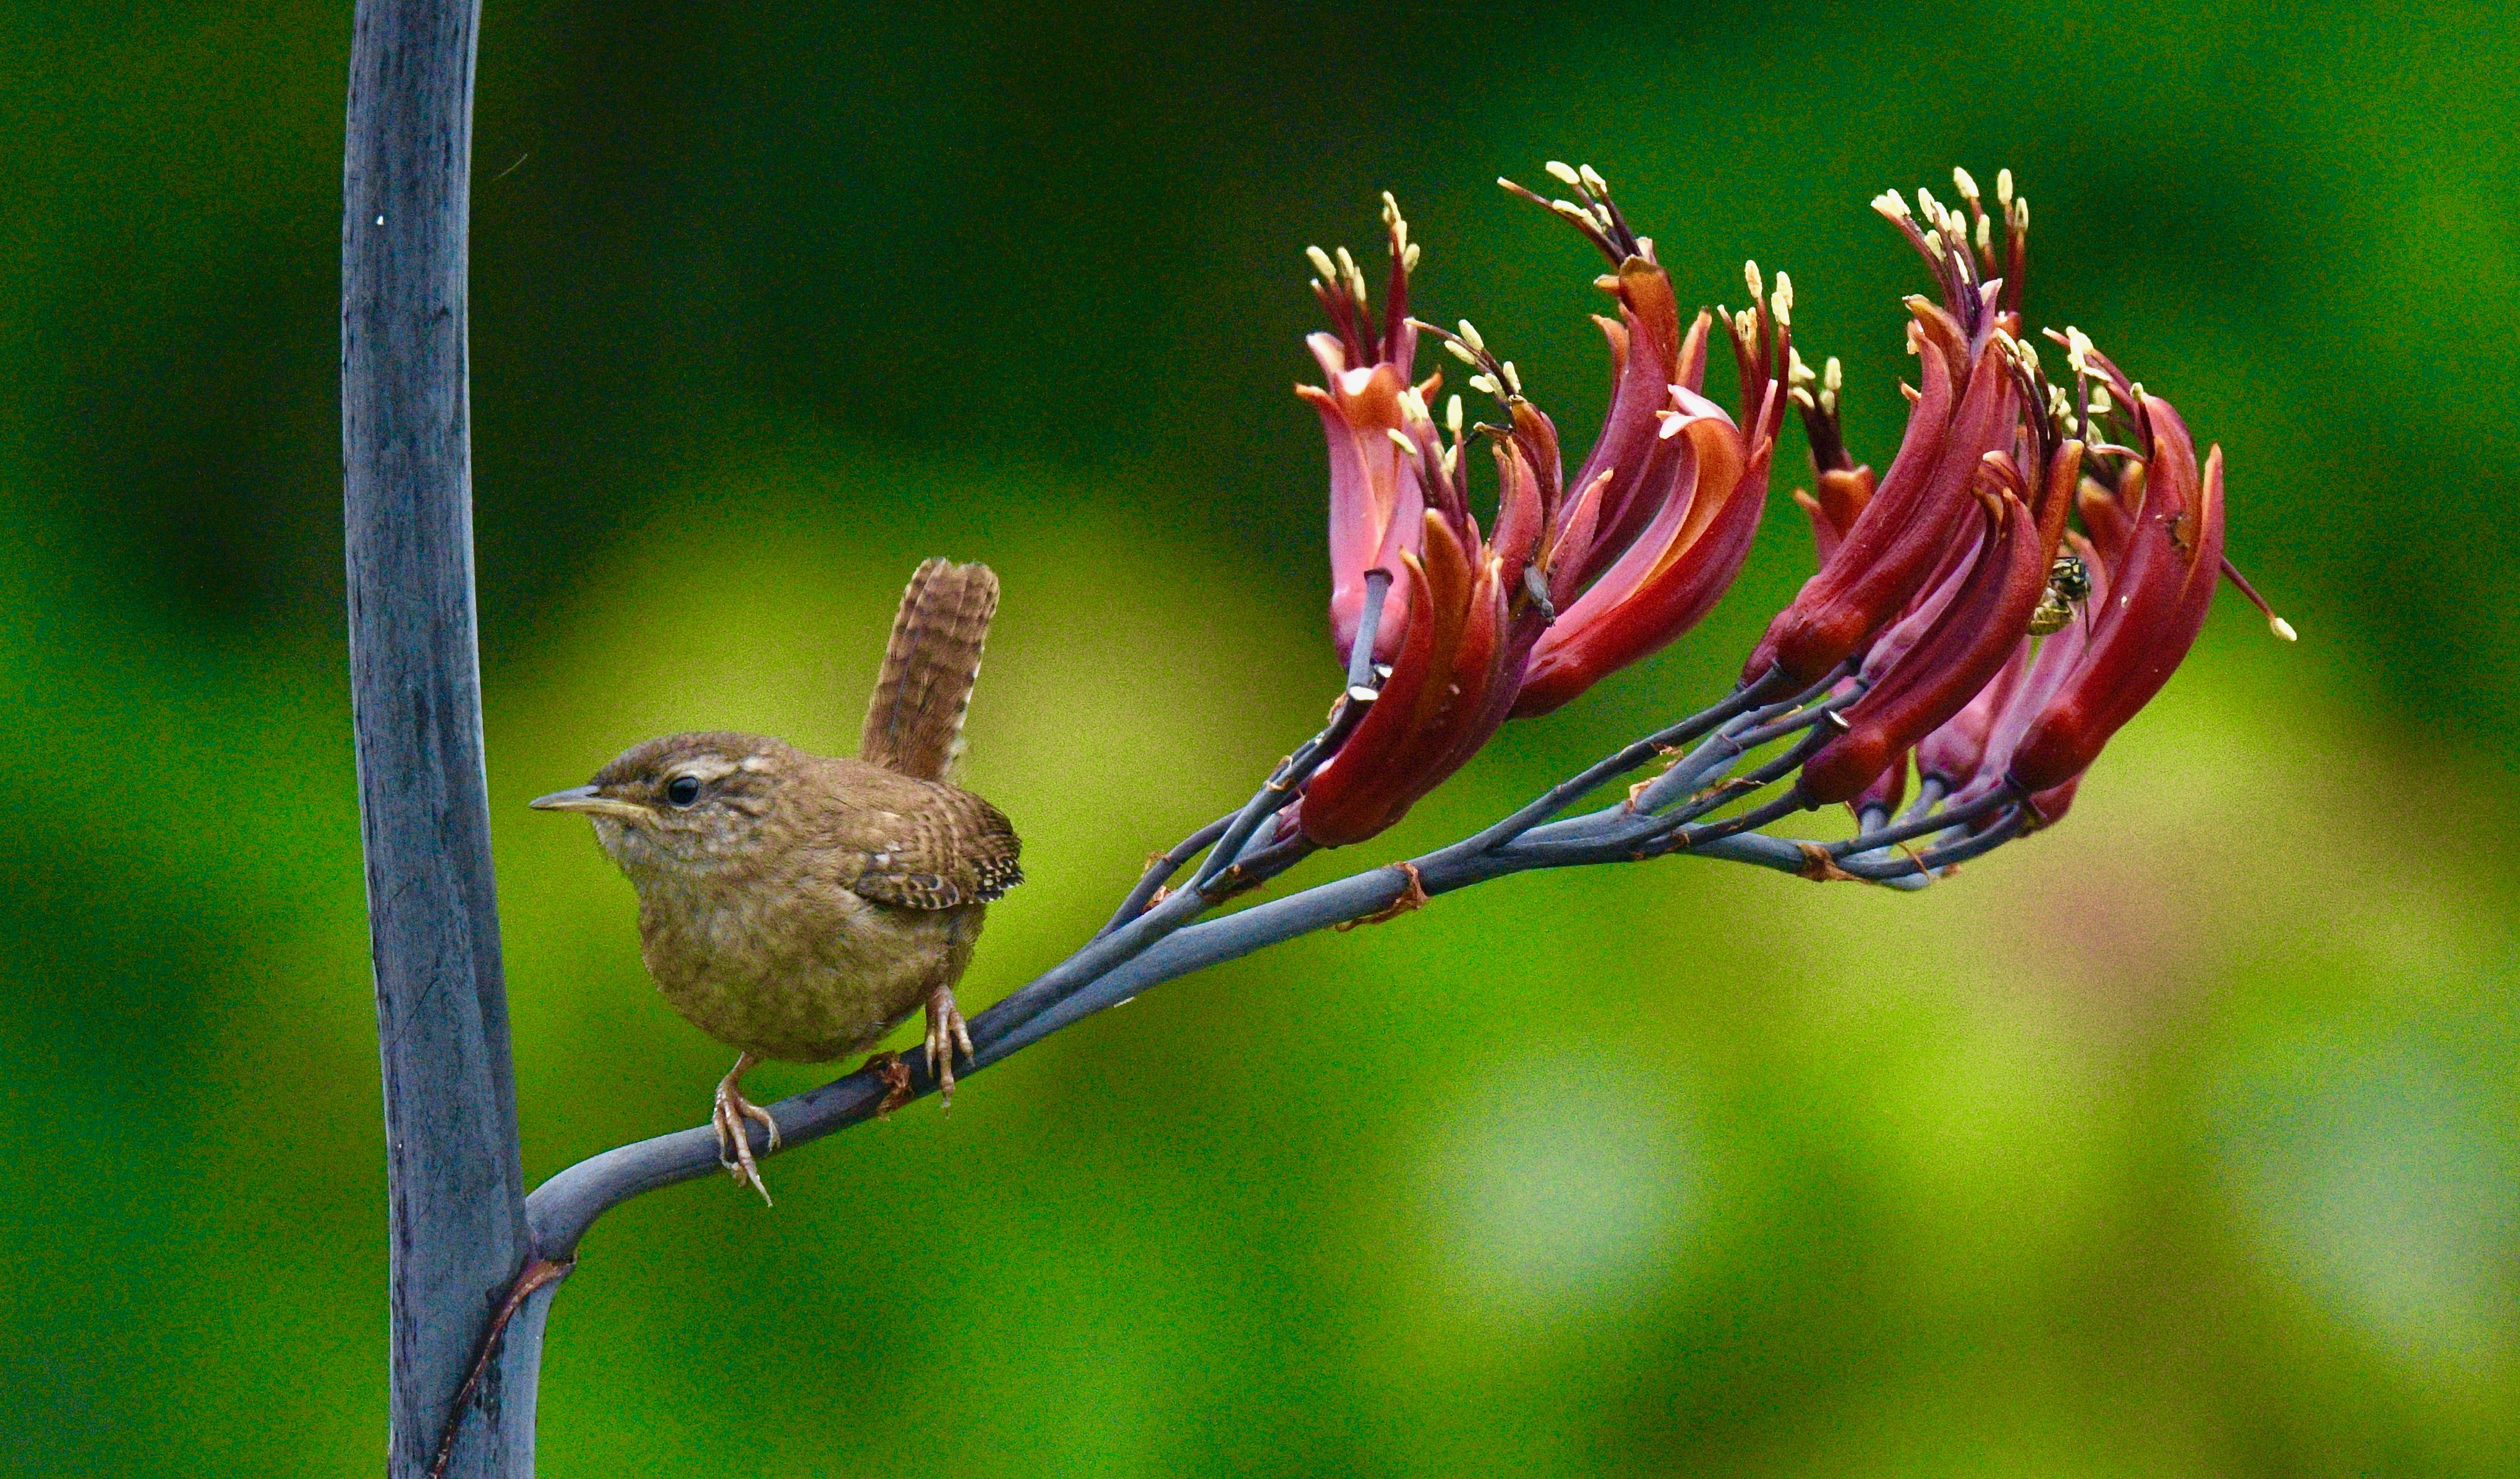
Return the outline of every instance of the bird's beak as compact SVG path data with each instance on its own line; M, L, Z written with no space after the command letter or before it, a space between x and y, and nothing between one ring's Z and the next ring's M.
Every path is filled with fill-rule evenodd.
M588 814L634 818L645 815L645 810L632 803L604 795L598 785L590 784L554 792L533 799L529 804L534 809L568 811Z

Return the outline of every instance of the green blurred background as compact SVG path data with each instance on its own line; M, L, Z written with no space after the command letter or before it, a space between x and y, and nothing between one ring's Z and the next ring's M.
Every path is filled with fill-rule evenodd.
M1153 848L1227 806L1318 717L1328 692L1318 427L1288 393L1312 320L1300 248L1373 240L1377 191L1396 190L1426 248L1425 309L1475 318L1581 448L1605 390L1586 247L1489 183L1558 157L1597 163L1695 300L1738 299L1741 258L1792 272L1805 352L1845 355L1858 451L1883 462L1898 427L1899 294L1922 277L1865 200L2009 163L2034 204L2033 324L2076 322L2229 452L2232 552L2305 635L2284 649L2228 595L2186 669L2104 758L2069 823L1914 898L1692 863L1513 880L1168 986L929 1104L773 1164L775 1211L714 1180L649 1196L605 1221L556 1307L542 1391L545 1474L1228 1474L2461 1475L2520 1473L2520 893L2509 849L2520 678L2510 503L2520 208L2513 12L2503 6L1220 9L490 4L481 38L472 336L487 727L528 1179L614 1143L697 1122L729 1054L673 1017L641 974L629 893L575 823L522 808L654 732L737 726L845 747L903 577L931 552L996 564L1008 596L972 718L969 779L1021 826L1032 881L996 912L965 1000L988 1003L1078 942ZM348 6L13 2L0 21L0 721L13 767L0 877L0 1471L34 1475L372 1472L382 1448L385 1258L379 1105L344 679L336 400L339 135ZM1688 644L1503 740L1394 833L1308 874L1394 858L1465 828L1605 747L1713 695L1809 556L1784 509L1731 600Z

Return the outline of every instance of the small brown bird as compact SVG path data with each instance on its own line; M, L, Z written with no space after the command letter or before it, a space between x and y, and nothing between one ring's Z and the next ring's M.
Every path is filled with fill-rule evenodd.
M603 768L591 784L534 799L532 807L588 814L600 843L638 892L643 961L668 1002L698 1027L742 1052L716 1092L712 1117L723 1166L769 1200L745 1134L745 1119L763 1122L776 1149L780 1131L770 1112L742 1098L742 1077L759 1059L824 1062L869 1048L922 1005L926 1011L925 1053L943 1098L950 1103L955 1051L973 1052L953 989L972 958L986 905L1021 881L1018 839L1003 813L946 780L962 750L962 726L998 599L998 579L985 565L926 560L905 591L855 759L815 757L773 738L725 732L679 734L638 744Z

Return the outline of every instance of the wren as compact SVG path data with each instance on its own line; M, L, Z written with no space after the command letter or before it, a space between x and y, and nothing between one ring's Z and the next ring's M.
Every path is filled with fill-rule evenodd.
M770 1112L742 1097L742 1077L759 1059L824 1062L871 1048L920 1007L926 1010L925 1054L944 1102L951 1104L955 1056L973 1050L953 991L970 962L988 904L1021 881L1018 838L1005 815L948 779L963 748L962 726L998 599L998 579L987 566L931 560L920 565L902 599L855 759L817 757L773 738L722 731L673 735L636 745L601 769L590 784L533 799L533 808L587 814L599 842L637 891L643 961L666 1000L692 1023L741 1053L715 1092L712 1120L725 1169L767 1198L744 1122L760 1121L776 1150L780 1130ZM908 1077L888 1053L899 1093Z

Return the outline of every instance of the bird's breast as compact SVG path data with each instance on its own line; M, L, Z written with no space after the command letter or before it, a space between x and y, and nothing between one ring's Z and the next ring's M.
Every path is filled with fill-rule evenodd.
M828 879L792 878L739 888L660 884L640 890L643 956L663 996L688 1019L723 1042L763 1056L801 1061L827 1060L868 1048L920 1006L937 985L952 985L968 962L980 921L980 908L921 912L879 906Z

